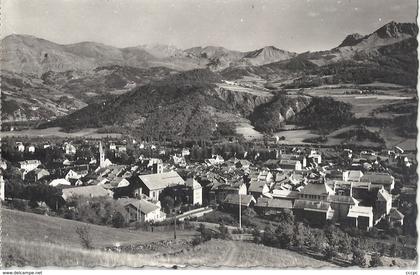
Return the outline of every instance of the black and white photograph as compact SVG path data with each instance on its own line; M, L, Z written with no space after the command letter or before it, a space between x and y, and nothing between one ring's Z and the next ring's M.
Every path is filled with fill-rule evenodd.
M47 268L89 270L100 268L113 271L163 269L239 269L253 273L262 268L283 271L299 269L305 272L318 270L390 271L395 274L417 275L417 187L418 45L418 0L1 0L0 23L1 144L0 165L0 254L2 274L25 274L6 272L24 270L49 274Z

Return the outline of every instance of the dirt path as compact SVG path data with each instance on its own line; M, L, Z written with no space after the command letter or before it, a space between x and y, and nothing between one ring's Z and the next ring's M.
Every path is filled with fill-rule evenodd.
M226 259L222 264L222 266L229 267L235 267L237 262L236 263L236 259L239 253L238 248L235 241L229 241L225 243L230 246L227 254Z

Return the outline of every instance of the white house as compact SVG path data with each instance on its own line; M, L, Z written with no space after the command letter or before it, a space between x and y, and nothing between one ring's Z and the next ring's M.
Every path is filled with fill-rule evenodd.
M125 198L121 198L116 201L125 209L125 213L121 213L125 216L127 222L133 222L137 221L146 222L157 222L162 221L166 219L166 214L161 211L161 207L159 205L155 204L143 199Z
M55 179L51 181L49 185L52 186L57 187L55 186L64 185L70 186L71 184L70 182L63 178L58 178L60 179Z
M25 151L25 147L22 142L16 142L16 146L18 151L20 152L24 152Z
M23 161L19 162L20 168L21 169L25 170L27 172L31 171L37 168L42 163L38 160L25 160L27 161Z

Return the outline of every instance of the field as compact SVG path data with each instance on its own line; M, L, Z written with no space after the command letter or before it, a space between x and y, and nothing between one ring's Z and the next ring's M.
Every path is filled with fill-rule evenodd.
M2 240L6 239L11 240L27 242L32 242L48 244L60 245L77 248L81 248L80 241L75 229L79 226L86 225L90 228L92 238L93 246L97 248L101 248L107 246L111 246L118 242L122 244L129 243L144 243L161 240L169 239L173 237L173 232L157 232L131 231L127 229L117 229L109 227L93 225L59 218L40 215L18 211L5 209L3 207L2 212ZM179 238L190 238L197 234L195 231L181 231L176 233Z
M24 137L34 137L32 136L41 137L71 137L75 138L78 137L95 138L99 139L100 138L106 138L108 137L113 138L117 138L121 137L121 134L113 133L97 133L98 129L92 128L88 128L75 132L68 133L63 131L58 127L50 127L52 128L40 129L31 129L19 131L14 131L0 132L0 138L17 136Z

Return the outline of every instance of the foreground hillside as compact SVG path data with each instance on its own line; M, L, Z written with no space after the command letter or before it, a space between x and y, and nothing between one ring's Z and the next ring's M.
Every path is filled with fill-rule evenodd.
M118 242L122 244L129 243L145 243L149 242L169 239L173 237L173 232L163 233L161 232L157 233L138 231L131 231L127 229L119 229L108 227L95 225L59 218L40 215L2 208L1 212L2 226L2 240L19 241L26 243L30 242L39 243L44 243L44 245L56 245L66 247L81 248L80 241L75 228L87 225L91 232L93 245L96 248L101 248L107 246L111 246ZM190 238L197 233L193 231L182 231L177 235L180 238ZM3 253L8 250L3 249Z
M232 241L212 240L195 247L188 246L180 251L172 254L161 253L147 254L130 254L81 249L75 227L86 224L78 222L6 209L2 209L2 260L6 265L37 266L82 266L86 267L99 266L107 267L122 266L138 267L145 266L153 266L194 265L244 267L260 266L273 267L303 267L308 266L312 267L331 266L331 264L313 259L290 251L265 247L261 245ZM133 232L123 229L117 229L93 225L89 225L92 232L94 248L100 248L120 242L122 244L137 244L170 239L173 232L166 233L162 232L154 233L139 231ZM182 231L177 233L178 239L189 238L195 233Z

